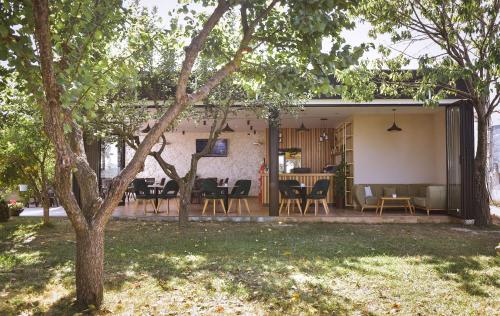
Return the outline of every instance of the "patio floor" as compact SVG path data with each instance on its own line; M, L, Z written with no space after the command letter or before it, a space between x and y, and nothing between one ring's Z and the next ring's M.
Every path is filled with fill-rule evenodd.
M314 206L310 206L306 215L302 216L297 208L290 210L290 215L286 214L286 209L282 210L282 214L278 217L270 217L268 207L261 204L257 197L253 197L248 199L251 214L248 213L242 202L240 215L237 210L237 203L233 203L230 214L225 215L219 203L216 204L216 213L214 217L212 205L210 202L204 215L202 215L203 204L191 204L190 220L195 221L236 221L234 222L253 221L259 222L268 221L301 222L334 222L357 223L460 223L459 219L449 216L444 212L438 212L432 213L429 217L423 210L417 210L416 215L411 215L402 209L384 209L383 217L376 215L374 209L365 210L362 214L359 210L349 209L338 209L331 205L329 214L326 214L321 206L316 217L314 214ZM139 202L131 200L123 206L119 206L112 215L116 219L130 219L172 221L177 220L178 213L176 203L172 201L170 203L170 211L167 213L167 202L163 201L160 206L160 213L157 214L153 213L153 207L151 203L146 203L146 214L144 211L143 201Z

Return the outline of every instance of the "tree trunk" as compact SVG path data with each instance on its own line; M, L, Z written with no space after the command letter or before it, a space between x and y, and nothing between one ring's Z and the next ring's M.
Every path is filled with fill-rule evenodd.
M191 186L188 185L184 183L183 182L180 186L179 194L180 192L179 201L179 224L181 227L185 227L188 225L189 219L189 215L191 200Z
M104 250L104 231L97 228L91 228L83 232L77 232L76 237L76 283L77 305L81 308L88 308L92 304L96 309L101 306L103 299L103 272Z
M477 149L474 163L473 186L473 199L475 224L479 226L485 226L491 224L491 220L489 204L490 200L487 184L487 146L488 118L478 114L478 125L477 129L478 133L477 138Z
M42 199L43 215L43 223L44 225L48 225L50 220L49 216L50 200L48 196L46 195L44 195Z

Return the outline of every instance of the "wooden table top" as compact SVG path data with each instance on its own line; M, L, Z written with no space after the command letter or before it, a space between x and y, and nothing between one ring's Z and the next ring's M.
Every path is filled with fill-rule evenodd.
M408 197L380 197L380 199L385 200L409 200L412 198Z

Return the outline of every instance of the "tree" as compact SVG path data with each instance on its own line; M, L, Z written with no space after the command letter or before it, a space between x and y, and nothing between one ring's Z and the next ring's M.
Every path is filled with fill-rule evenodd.
M406 49L399 51L396 57L390 57L391 49L386 47L380 48L384 57L371 64L365 63L353 70L338 73L344 85L342 89L344 96L360 100L373 98L376 93L394 96L403 93L413 95L416 100L424 101L424 105L434 105L446 95L452 95L468 101L474 108L477 118L477 149L474 164L473 187L473 196L475 211L475 223L481 226L491 224L487 183L487 135L490 118L500 101L499 89L500 85L500 42L498 38L500 31L500 0L480 1L390 0L363 0L360 5L357 12L374 26L372 34L390 33L393 44L405 44L407 48L416 43L422 42L435 44L440 51L432 55L427 52L414 56ZM416 76L411 72L403 70L413 60L419 61ZM457 81L465 82L465 91L457 88Z
M28 184L29 191L41 204L43 208L43 224L49 224L49 209L50 205L49 190L52 186L54 170L53 147L41 128L41 123L35 109L28 103L24 95L12 90L7 87L0 91L0 105L2 113L0 120L0 183L7 187L13 187L22 184Z
M321 0L311 5L298 1L273 0L245 1L199 1L214 9L210 15L198 15L189 26L191 40L184 50L184 56L176 82L175 95L171 103L163 109L157 121L141 142L129 164L113 179L106 197L101 198L96 174L89 165L84 148L84 135L89 122L97 116L98 104L105 102L118 81L134 76L136 63L142 60L137 48L143 45L154 45L146 29L131 27L142 24L145 15L135 16L118 1L54 1L35 0L3 3L0 28L0 58L8 60L10 67L17 70L26 83L22 88L30 92L40 109L45 132L53 145L56 157L55 174L55 189L76 232L76 292L78 305L85 307L89 305L101 306L103 296L104 228L128 186L161 136L188 106L206 98L214 87L239 69L245 56L250 56L249 60L259 60L259 42L267 42L266 50L274 51L273 64L289 63L287 56L301 64L304 70L311 62L316 72L334 68L337 63L344 63L350 58L348 49L341 49L339 44L329 55L321 52L322 39L326 36L336 41L344 27L352 27L347 14L350 4L341 1ZM207 40L223 16L238 17L240 36L238 42L228 46L228 57L207 80L191 91L189 79L201 50L214 48L206 46ZM71 177L75 177L80 188L81 204L78 203L71 189ZM43 93L38 89L43 86Z

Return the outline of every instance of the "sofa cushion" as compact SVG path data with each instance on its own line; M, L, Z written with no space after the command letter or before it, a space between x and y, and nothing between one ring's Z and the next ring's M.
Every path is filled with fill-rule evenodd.
M386 197L391 197L396 194L396 188L394 187L384 187L383 190L383 196Z
M421 197L425 197L426 195L426 189L428 185L429 184L410 184L409 186L408 184L409 195L410 197L414 197L416 196Z
M427 201L428 200L424 197L414 197L413 199L413 203L417 206L423 207L427 207L426 203Z
M367 205L377 205L378 203L378 198L376 197L370 196L372 197L366 197L365 201Z
M396 186L396 192L397 196L404 197L408 197L410 196L409 193L408 185L404 184L400 184Z

